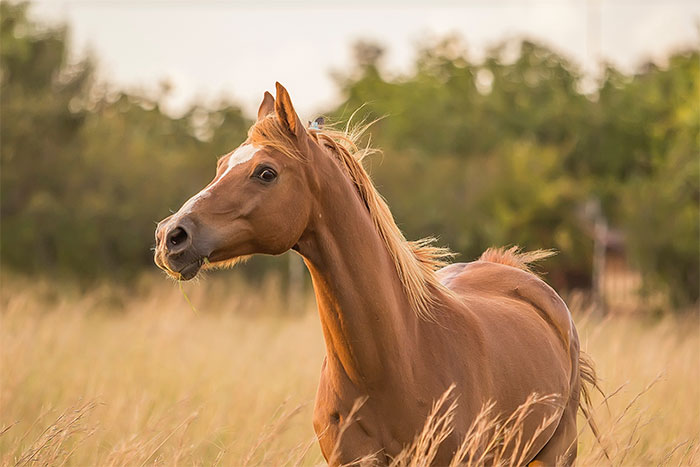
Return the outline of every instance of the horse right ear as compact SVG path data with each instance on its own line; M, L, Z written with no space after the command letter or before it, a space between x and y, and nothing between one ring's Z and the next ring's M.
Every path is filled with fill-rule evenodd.
M273 97L267 90L264 94L264 96L259 108L257 115L257 119L258 121L262 119L268 115L274 112L275 101Z
M286 89L278 82L276 82L276 91L275 110L277 118L282 125L287 129L290 134L296 137L298 141L301 141L306 132L292 104L291 99Z

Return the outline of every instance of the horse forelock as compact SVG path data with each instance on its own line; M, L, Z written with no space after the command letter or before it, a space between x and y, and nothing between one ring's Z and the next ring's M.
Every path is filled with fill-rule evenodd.
M451 291L441 284L436 274L436 270L445 266L453 255L448 249L434 246L435 238L426 238L415 241L408 241L398 227L388 206L372 182L361 162L364 158L378 151L368 146L359 149L357 142L370 125L361 125L353 128L349 126L343 131L325 127L321 129L308 129L309 137L328 150L331 155L337 159L345 173L349 177L367 208L376 230L385 244L393 260L400 280L412 309L420 317L427 320L435 320L435 307L438 291L451 296ZM249 142L259 147L266 146L273 148L285 155L297 160L305 160L309 158L300 152L293 139L272 114L259 120L249 130Z

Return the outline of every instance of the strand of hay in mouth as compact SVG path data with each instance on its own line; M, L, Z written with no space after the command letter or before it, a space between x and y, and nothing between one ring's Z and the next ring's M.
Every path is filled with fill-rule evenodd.
M197 315L198 311L189 298L185 291L183 287L183 281L178 279L179 289L188 304L194 313Z

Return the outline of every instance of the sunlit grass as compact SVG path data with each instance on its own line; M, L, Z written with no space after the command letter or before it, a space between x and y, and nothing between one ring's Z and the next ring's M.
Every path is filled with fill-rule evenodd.
M199 312L195 314L176 285L159 277L148 278L128 288L103 284L83 293L76 286L21 280L5 275L2 282L1 301L0 465L24 465L315 465L323 462L311 426L312 407L324 351L320 328L311 294L290 305L275 281L255 286L234 278L185 285L186 292ZM604 443L616 465L689 465L700 462L697 443L700 433L700 339L697 320L666 318L656 321L620 317L603 320L581 315L577 318L583 346L595 360L609 401L597 411ZM581 419L580 465L603 465L608 462ZM415 452L433 452L427 434L396 463L420 466ZM426 432L439 434L450 422L444 419L442 428ZM473 438L465 445L475 446L484 441Z

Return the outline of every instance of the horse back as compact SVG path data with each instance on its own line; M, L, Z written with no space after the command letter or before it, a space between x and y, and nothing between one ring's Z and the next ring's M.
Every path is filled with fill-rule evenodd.
M552 288L536 275L526 270L504 264L480 260L468 263L454 263L437 272L441 282L458 296L470 310L477 315L503 312L508 313L520 307L513 305L519 302L526 304L554 329L565 349L569 349L575 337L575 330L569 309L561 298ZM490 306L483 306L486 302Z

